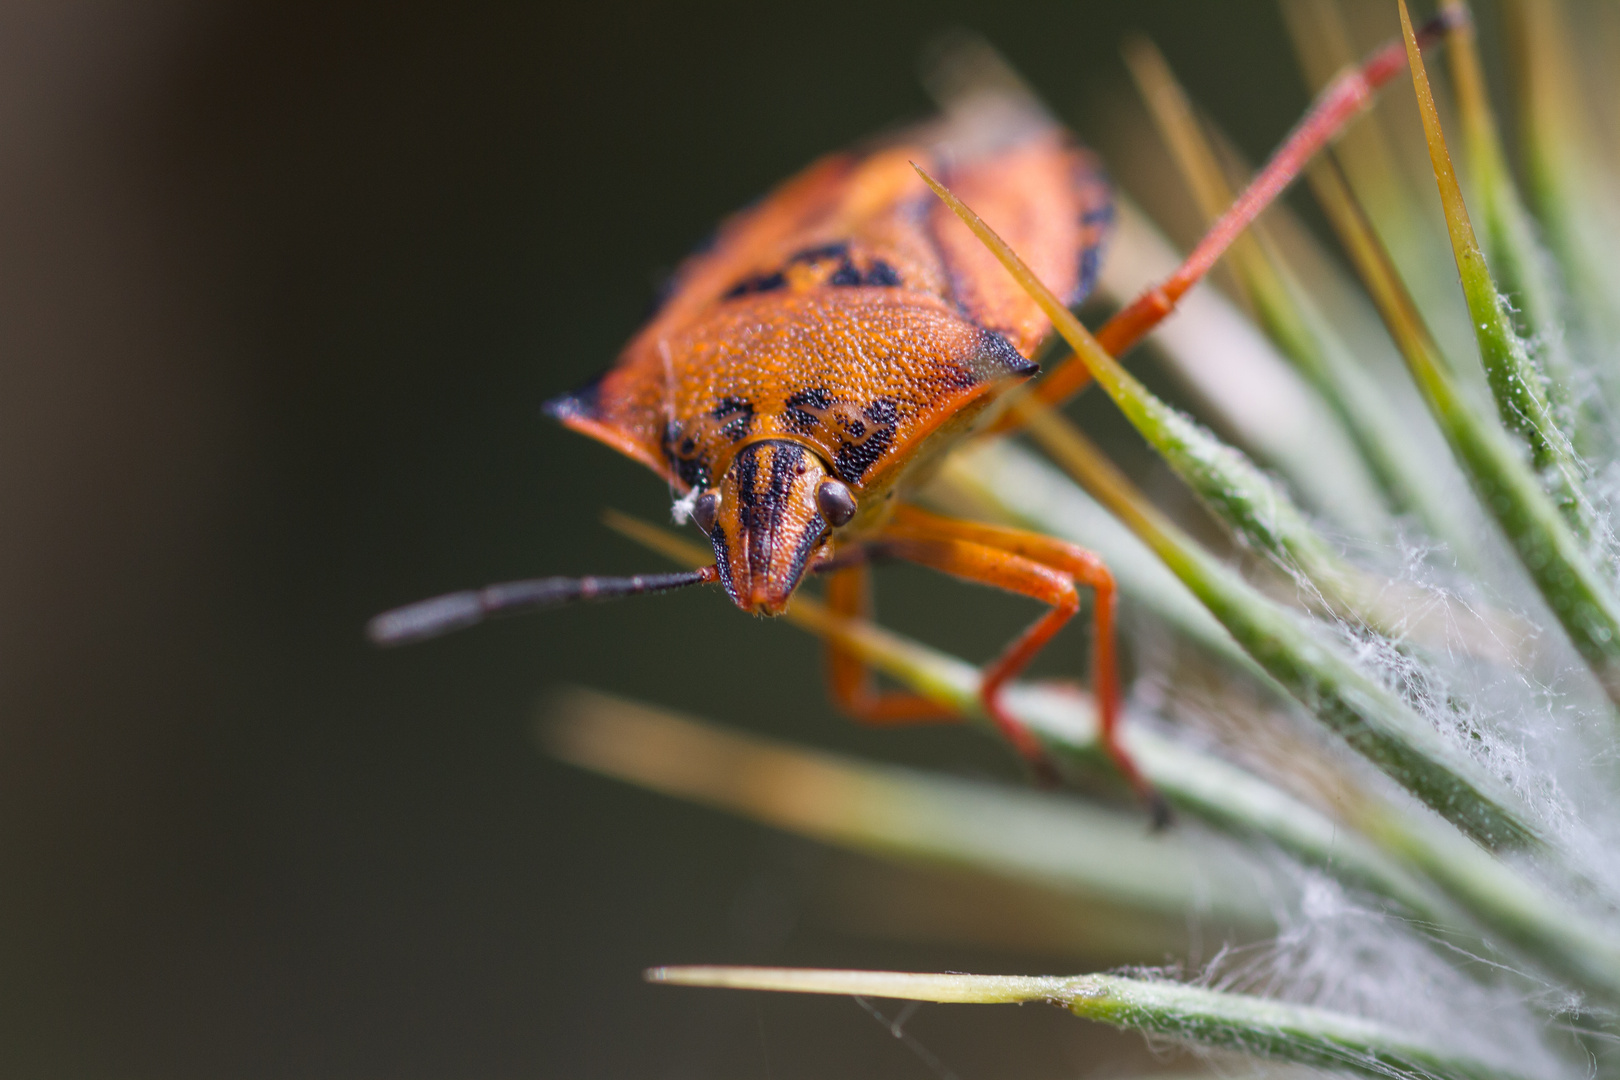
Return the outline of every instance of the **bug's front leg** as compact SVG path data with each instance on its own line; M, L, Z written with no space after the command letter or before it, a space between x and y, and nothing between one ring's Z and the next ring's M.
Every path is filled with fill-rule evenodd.
M1002 704L1001 689L1019 674L1080 608L1078 586L1093 591L1092 686L1098 709L1100 742L1117 767L1150 808L1157 826L1169 821L1168 803L1147 781L1119 741L1120 698L1115 647L1116 588L1112 575L1099 556L1074 544L1026 531L936 516L912 507L901 507L878 538L888 553L961 578L1018 593L1051 605L1051 609L1018 637L984 671L980 691L985 709L1012 745L1039 769L1052 768L1040 743Z
M826 653L826 674L830 693L838 706L859 722L884 726L961 720L960 716L946 707L919 694L895 691L883 692L875 687L872 672L858 654L829 641ZM825 600L832 613L849 618L868 619L871 614L869 565L860 562L825 573Z

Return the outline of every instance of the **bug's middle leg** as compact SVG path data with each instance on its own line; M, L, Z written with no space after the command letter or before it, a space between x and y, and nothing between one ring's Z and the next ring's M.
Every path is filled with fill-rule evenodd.
M876 688L870 668L859 655L830 640L826 650L826 675L831 696L841 709L862 723L884 726L959 721L960 715L943 705L919 694L900 691L881 691ZM849 618L868 619L871 614L869 565L860 562L825 573L825 600L832 613Z
M887 552L966 580L991 585L1048 603L1053 608L1016 638L984 671L980 692L987 712L1017 749L1038 766L1047 759L1037 740L1001 705L1000 690L1019 674L1079 609L1078 585L1089 588L1094 595L1091 680L1099 716L1099 741L1122 774L1150 807L1157 822L1167 821L1168 808L1119 741L1120 697L1115 646L1116 585L1101 557L1077 545L1027 531L942 517L907 506L900 508L878 538Z

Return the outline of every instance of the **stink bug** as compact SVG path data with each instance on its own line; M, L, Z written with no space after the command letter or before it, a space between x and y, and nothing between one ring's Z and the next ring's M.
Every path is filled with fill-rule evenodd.
M1110 190L1096 161L1032 102L1002 94L980 98L950 117L859 150L826 157L723 225L713 244L681 265L664 304L605 375L545 406L551 416L649 466L678 491L677 518L693 520L713 544L715 564L694 571L622 578L549 578L442 596L380 615L370 625L372 640L391 645L431 637L499 613L718 582L738 608L759 615L779 615L809 573L823 574L830 608L848 616L866 614L869 562L894 557L1031 597L1051 607L983 671L982 706L1011 744L1043 773L1051 772L1040 745L1001 705L1001 691L1080 608L1079 588L1093 591L1092 675L1104 748L1162 822L1168 813L1118 743L1119 696L1114 651L1115 586L1106 565L1081 547L1038 534L938 516L906 503L906 497L959 440L997 425L1010 392L1038 374L1032 356L1052 325L991 254L929 189L916 167L938 178L1000 234L1054 293L1078 304L1092 284L1111 218ZM1397 42L1330 86L1311 113L1174 276L1121 311L1097 336L1111 352L1122 353L1151 329L1314 154L1405 64ZM828 678L836 701L859 719L886 724L955 718L921 695L876 691L860 658L833 645ZM1071 363L1035 387L1036 397L1057 403L1085 384L1079 366ZM1432 42L1446 26L1438 19L1420 37Z

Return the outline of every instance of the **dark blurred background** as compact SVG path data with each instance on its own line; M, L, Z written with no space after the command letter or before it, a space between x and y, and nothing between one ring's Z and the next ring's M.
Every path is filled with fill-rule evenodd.
M645 987L638 974L649 963L723 961L1041 971L1051 958L882 940L817 917L812 894L831 856L809 844L556 765L536 751L531 726L548 689L566 681L604 687L781 737L972 773L1016 776L998 749L959 732L862 732L837 717L821 694L817 649L798 631L745 618L711 590L513 621L410 650L379 654L361 640L363 621L381 608L451 588L544 573L627 572L662 566L597 523L605 505L659 519L669 503L664 484L643 469L540 418L540 402L600 370L637 326L660 276L724 215L817 155L928 109L915 60L940 31L965 26L987 35L1080 129L1124 79L1115 49L1127 29L1145 29L1248 154L1261 158L1307 101L1270 0L1239 3L444 4L12 0L0 6L0 1065L4 1075L99 1077L935 1076L930 1066L847 999L790 999ZM931 1008L908 1029L958 1077L1112 1075L1143 1064L1137 1041L1100 1034L1052 1010ZM1012 601L953 619L975 593L901 570L882 581L890 621L970 656L986 656L1032 613Z

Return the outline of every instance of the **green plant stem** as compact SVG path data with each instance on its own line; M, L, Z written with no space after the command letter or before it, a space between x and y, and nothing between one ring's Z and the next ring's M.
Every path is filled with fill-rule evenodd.
M1079 894L1163 926L1181 924L1190 910L1245 938L1274 932L1273 916L1257 883L1262 871L1235 846L1198 833L1152 835L1137 814L1105 809L1063 796L861 761L714 726L658 708L582 689L569 689L549 703L538 733L548 751L569 763L671 795L722 809L825 843L886 858L959 868Z
M1407 863L1459 904L1511 950L1610 1002L1620 1001L1620 940L1454 831L1400 812L1387 805L1367 801L1347 809L1346 820L1383 850Z
M1266 782L1214 756L1193 751L1158 735L1140 717L1128 712L1121 738L1144 775L1179 810L1240 836L1262 836L1307 864L1324 868L1342 880L1394 900L1431 922L1460 929L1466 925L1445 901L1415 882L1411 874L1331 819ZM987 734L1001 737L981 707L979 670L964 661L865 621L840 617L801 592L788 608L785 618L859 655L866 663L967 718ZM1094 705L1086 695L1017 682L1006 691L1006 706L1055 757L1110 768L1098 736ZM613 512L608 519L611 527L686 566L704 560L705 553L659 527Z
M1449 445L1482 502L1504 532L1529 576L1611 699L1620 704L1620 606L1588 560L1581 545L1499 424L1472 409L1389 259L1348 189L1331 169L1312 173L1317 193Z
M1178 302L1176 316L1155 327L1150 339L1171 372L1200 404L1200 411L1215 427L1229 432L1254 460L1281 479L1313 513L1343 530L1360 535L1380 535L1390 527L1390 515L1382 493L1332 408L1258 327L1219 291L1196 288ZM1116 231L1098 281L1098 296L1123 305L1174 272L1182 257L1145 214L1122 193L1116 193ZM1013 426L1017 413L1010 411L1006 424ZM1264 386L1264 394L1250 393L1252 386ZM1054 372L1070 366L1066 359Z
M1138 537L1056 466L1006 439L984 439L953 451L936 477L916 494L923 501L951 515L990 520L1061 537L1091 549L1106 561L1132 611L1153 614L1220 664L1241 670L1273 690L1280 700L1291 701L1291 695L1249 656L1201 602ZM1515 616L1474 606L1447 604L1436 608L1432 594L1413 592L1403 595L1399 584L1367 575L1365 588L1368 606L1377 605L1388 621L1399 626L1404 644L1470 653L1499 662L1514 662L1533 633L1529 626Z
M1492 848L1538 843L1536 831L1524 818L1511 795L1456 754L1430 726L1299 617L1266 598L1150 505L1091 442L1074 429L1050 415L1029 420L1029 430L1071 474L1085 478L1086 488L1137 533L1204 604L1258 664L1325 725L1417 797L1466 832Z
M1392 129L1386 108L1369 110L1360 122L1346 128L1334 142L1354 190L1365 204L1396 259L1419 294L1425 310L1445 311L1456 319L1445 330L1467 333L1466 312L1450 293L1451 260L1445 256L1443 228L1432 218L1409 174L1406 148ZM1347 11L1342 0L1283 0L1280 4L1308 91L1317 92L1341 70L1358 59ZM1483 390L1482 372L1470 372L1479 376L1478 383Z
M1399 0L1409 60L1432 165L1454 255L1486 375L1504 425L1526 443L1534 469L1541 474L1564 521L1582 543L1590 543L1598 529L1595 511L1583 490L1582 469L1547 398L1542 374L1529 358L1517 334L1478 245L1451 162L1421 54L1403 0Z
M1006 439L984 439L959 448L948 457L936 480L918 493L921 498L942 511L969 518L998 519L1004 523L1062 537L1084 545L1105 560L1131 610L1151 613L1222 665L1241 670L1258 682L1274 688L1281 700L1291 700L1286 690L1276 685L1193 594L1140 539L1079 487L1048 463Z
M1265 671L1353 747L1432 808L1490 847L1539 842L1511 793L1453 751L1425 721L1311 627L1259 593L1148 505L1079 432L1038 404L1020 399L1013 402L1030 431L1072 475L1093 477L1087 487L1160 556ZM1118 364L1024 263L972 210L919 169L924 179L1039 304L1082 363L1143 435L1239 535L1299 567L1331 600L1345 602L1357 593L1355 580L1282 494L1242 456L1153 395Z
M1536 833L1501 786L1459 756L1419 716L1308 625L1256 591L1145 502L1079 432L1033 402L1014 401L1030 431L1072 475L1093 477L1086 487L1147 543L1264 669L1319 718L1377 766L1472 836L1491 846L1535 843ZM918 170L940 198L966 223L1040 305L1077 356L1132 421L1200 495L1204 495L1239 532L1266 550L1283 552L1331 597L1352 595L1354 585L1296 510L1246 459L1151 394L1118 364L1008 246L974 213L934 180Z
M1620 383L1610 356L1620 333L1620 272L1616 272L1614 253L1620 230L1592 149L1602 143L1591 129L1591 103L1579 77L1580 60L1571 38L1570 11L1560 0L1506 0L1501 6L1517 104L1522 169L1527 191L1570 294L1567 310L1590 355L1597 363L1595 374L1612 407L1620 394Z
M1337 414L1393 509L1418 519L1431 535L1445 540L1456 552L1468 552L1472 544L1441 511L1445 501L1436 493L1431 471L1418 467L1421 460L1383 392L1358 365L1348 349L1287 268L1260 221L1234 242L1226 258L1266 333ZM1127 43L1125 59L1183 176L1192 191L1207 226L1214 223L1236 196L1190 102L1161 54L1146 38Z
M1524 336L1538 344L1528 359L1564 433L1574 438L1578 420L1569 395L1577 380L1562 331L1557 295L1547 261L1504 154L1496 120L1488 98L1472 20L1458 18L1448 32L1449 64L1459 107L1472 185L1481 205L1485 247L1493 273L1517 304L1516 323ZM1463 9L1465 0L1443 0L1446 9Z
M1240 768L1157 735L1141 718L1128 714L1122 734L1125 746L1150 782L1179 810L1234 835L1265 838L1303 862L1324 869L1339 880L1393 900L1436 928L1472 939L1477 925L1514 947L1531 963L1558 973L1611 1000L1620 1001L1620 943L1439 821L1427 822L1366 794L1341 805L1345 826ZM860 655L866 663L968 718L988 734L997 735L978 698L979 672L973 665L865 621L840 617L801 592L788 609L786 618ZM1055 756L1106 767L1090 700L1076 693L1017 683L1007 690L1006 706ZM702 564L708 554L661 528L616 513L609 516L611 526L684 565Z
M1063 1007L1078 1017L1206 1047L1232 1050L1259 1057L1386 1079L1392 1076L1446 1080L1516 1080L1520 1075L1505 1067L1380 1024L1328 1010L1171 983L1102 975L1056 976L997 976L739 967L664 967L647 970L645 979L660 984L788 992L867 996L946 1003L993 1004L1045 1001Z
M1363 798L1344 802L1337 810L1344 822L1371 841L1384 857L1391 857L1408 872L1434 884L1490 934L1536 964L1609 999L1620 1000L1620 942L1439 821L1399 811L1381 799ZM1062 535L1065 531L1061 501L1047 493L1038 499L1020 498L1020 486L1008 478L1034 469L1040 464L1025 452L1004 444L992 455L974 453L946 472L948 477L978 469L977 488L1004 507L1014 506L1029 527ZM1206 820L1215 820L1236 799L1239 788L1211 791L1209 804L1197 810ZM1279 822L1266 831L1286 849L1309 860L1302 852L1320 853L1317 835L1281 841L1270 829L1289 827ZM1188 788L1197 783L1197 771L1205 768L1200 759L1179 782ZM1390 881L1362 880L1361 885L1390 896ZM1345 869L1364 875L1372 864L1358 857ZM1245 808L1243 816L1261 817L1263 809ZM1316 824L1300 821L1299 826L1314 834ZM1253 828L1239 820L1236 827Z
M975 213L919 167L918 172L931 188L1000 260L1028 294L1038 302L1080 362L1136 428L1210 509L1244 542L1308 576L1330 599L1346 600L1351 594L1350 574L1285 493L1242 454L1151 393L1098 344L1073 315L1032 273L1017 255ZM1034 402L1019 399L1013 404L1021 421L1042 410Z

